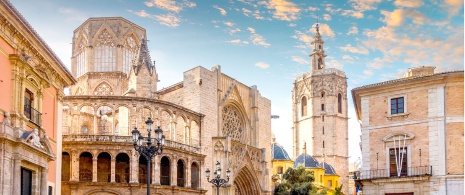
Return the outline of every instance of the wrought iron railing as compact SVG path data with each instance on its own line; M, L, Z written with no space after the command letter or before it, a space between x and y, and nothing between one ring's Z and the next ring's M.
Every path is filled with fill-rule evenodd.
M133 143L132 136L126 136L106 135L63 135L63 142L112 142ZM191 152L196 153L200 153L200 148L177 142L169 140L165 140L165 147L173 148ZM155 140L152 141L155 143Z
M421 166L417 167L408 167L407 169L403 169L400 174L396 175L392 174L390 170L390 169L367 170L353 172L354 173L354 179L357 180L367 180L374 179L395 178L406 177L427 176L431 176L432 174L432 167L430 166Z
M42 114L37 110L28 105L25 105L24 108L24 113L27 118L33 123L39 126L41 126L41 121L42 123L41 116Z

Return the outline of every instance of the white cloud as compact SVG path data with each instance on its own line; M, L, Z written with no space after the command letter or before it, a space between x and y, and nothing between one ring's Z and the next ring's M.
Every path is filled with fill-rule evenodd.
M218 10L220 11L221 15L225 16L227 14L226 10L216 5L213 6L213 7Z
M167 14L165 15L156 15L155 18L160 24L170 27L175 27L179 26L179 23L180 21L178 17L172 14Z
M359 48L354 47L350 44L345 45L347 46L343 46L339 47L341 50L353 53L364 54L368 54L369 52L366 48L362 47L357 47Z
M235 25L234 23L227 21L222 22L227 26L232 27Z
M349 55L344 55L343 54L342 59L350 61L354 60L352 59L354 58Z
M358 30L357 26L352 26L346 34L348 35L357 34L358 34L359 31Z
M274 10L273 14L273 18L277 18L275 19L290 21L297 20L301 9L292 2L285 0L269 0L269 2L263 2L262 0L262 4L265 4L268 9Z
M342 64L338 61L333 59L328 61L324 64L328 67L333 68L343 69L341 68L343 68L343 64Z
M249 38L254 45L259 45L264 47L267 48L271 45L270 44L266 42L265 38L261 35L257 34L254 28L248 27L247 29L251 34Z
M268 64L264 62L258 62L254 65L263 69L265 69L269 68L269 64Z
M308 7L308 10L310 11L314 11L321 10L317 7L313 7L312 6Z
M295 23L291 23L287 26L291 27L295 27L297 25Z
M130 12L135 14L140 17L148 18L152 18L153 16L145 12L147 11L144 10L140 10L142 11L135 12L131 10L127 10Z
M250 43L247 41L243 41L239 39L234 39L236 40L225 41L234 45L238 45L240 46L247 45Z
M335 33L334 32L329 26L330 25L320 23L319 26L319 31L322 36L333 37L334 37ZM313 26L310 31L314 34L316 33L316 30Z
M464 1L462 0L445 0L445 4L443 4L448 12L451 16L455 16L463 7Z
M365 17L364 16L363 12L355 10L344 10L342 13L343 16L351 16L355 18L359 18L358 19Z
M229 32L230 34L234 34L241 31L239 28L237 28L229 30Z
M369 76L373 75L373 71L371 70L364 70L363 73L368 76Z
M247 29L250 33L254 34L255 33L255 29L250 27L247 28Z
M415 8L420 6L423 5L423 1L421 0L395 0L394 4L397 6L402 7L404 7Z
M292 61L297 62L299 64L305 64L309 63L309 61L304 59L305 58L303 58L299 56L291 56Z
M327 21L331 20L331 16L328 14L323 14L323 18L326 22Z
M301 45L300 45L296 47L303 48L308 48L310 47L312 40L313 42L313 37L302 32L297 30L295 30L295 34L292 36L291 37L295 39L299 40Z
M267 43L264 37L258 34L252 34L249 39L251 40L254 45L258 45L263 46L266 48L267 48L271 45L268 43Z

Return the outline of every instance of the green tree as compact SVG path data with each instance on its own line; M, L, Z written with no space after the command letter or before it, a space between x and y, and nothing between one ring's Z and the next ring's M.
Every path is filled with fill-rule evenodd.
M335 188L335 194L333 195L343 195L342 190L342 188L343 184L339 185L341 186Z
M298 166L297 168L288 168L284 174L281 183L277 184L274 191L276 195L309 195L307 194L315 195L326 194L326 190L324 193L318 191L318 190L313 184L314 179L313 172L306 169L302 166Z

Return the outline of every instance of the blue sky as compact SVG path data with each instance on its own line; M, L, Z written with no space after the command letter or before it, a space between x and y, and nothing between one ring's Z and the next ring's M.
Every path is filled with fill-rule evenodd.
M249 86L256 85L263 96L272 101L272 113L281 117L272 121L272 129L281 145L292 155L291 120L292 105L291 92L294 78L310 70L309 61L310 46L314 33L315 21L319 18L321 33L325 42L326 66L330 68L337 68L345 71L348 78L348 92L355 87L401 77L407 69L416 66L436 66L436 72L463 69L464 57L464 27L463 0L351 0L347 1L285 0L239 0L235 1L205 0L180 0L176 1L164 0L101 0L97 1L93 0L11 0L12 4L16 7L68 67L70 67L72 32L89 17L107 17L118 16L123 17L146 29L152 60L156 60L156 68L160 78L159 89L182 81L183 72L199 65L209 69L216 65L220 65L224 73ZM359 144L360 128L356 120L350 93L348 93L349 103L349 150L350 162L360 156Z

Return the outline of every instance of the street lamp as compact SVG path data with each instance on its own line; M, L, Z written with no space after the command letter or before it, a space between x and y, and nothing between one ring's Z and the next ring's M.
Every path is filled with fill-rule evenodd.
M230 171L229 168L226 172L227 179L220 178L221 174L221 170L220 163L218 160L216 163L216 169L214 172L214 177L211 181L209 178L210 178L210 170L207 168L206 172L207 180L210 184L211 183L217 187L217 195L219 195L219 187L224 186L229 180L230 175Z
M148 133L147 141L146 142L146 146L143 146L144 138L137 129L137 127L131 132L133 137L134 145L135 150L138 152L147 159L147 195L150 195L150 178L151 173L150 168L151 162L153 157L162 153L163 148L165 140L165 138L162 131L158 125L158 128L154 131L155 135L155 138L154 138L156 145L152 145L152 139L151 134L152 126L153 122L150 117L149 117L147 121L145 122Z

